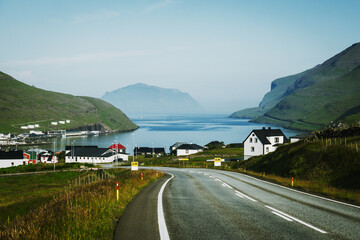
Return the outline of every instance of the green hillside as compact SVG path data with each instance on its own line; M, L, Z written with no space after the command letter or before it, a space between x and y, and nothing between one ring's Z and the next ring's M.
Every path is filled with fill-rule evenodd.
M234 118L252 119L264 115L267 111L276 106L276 104L280 102L285 96L287 89L298 79L302 76L309 71L308 71L274 80L271 84L271 92L266 93L258 107L250 108L238 111L234 113L229 117Z
M339 121L356 122L360 120L360 43L357 43L326 61L324 63L302 73L274 81L273 84L278 83L270 92L266 94L262 102L259 107L254 109L254 114L250 115L248 109L232 114L231 117L242 117L242 114L247 113L254 122L269 123L277 124L289 128L307 130L315 130L320 129L334 121Z
M24 131L28 132L28 130L21 130L21 126L32 124L40 124L39 130L44 131L60 129L88 129L99 130L128 131L138 128L124 113L110 104L102 100L89 97L81 97L48 91L27 85L0 71L0 132L4 132L19 133ZM57 126L50 125L52 121L71 120L70 124L60 124Z

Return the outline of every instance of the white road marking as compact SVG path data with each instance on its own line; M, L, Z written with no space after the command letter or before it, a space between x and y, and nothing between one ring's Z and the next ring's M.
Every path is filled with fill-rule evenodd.
M294 221L293 220L287 217L280 214L280 213L273 211L272 212L272 213L286 220L292 222L290 221Z
M222 184L222 180L216 178L215 181L221 182Z
M236 195L240 196L238 195L240 195L254 202L256 202L258 201L254 199L236 190L235 189Z
M225 187L232 189L233 189L231 186L225 183L221 184Z
M245 197L237 193L234 194L241 198L243 198Z
M163 208L162 198L165 187L169 181L175 176L169 173L172 177L167 180L162 186L159 192L158 197L157 211L158 213L158 221L160 237L161 240L170 240L170 239L167 228L164 215Z
M289 190L295 192L310 196L320 199L336 203L352 207L360 209L360 206L358 206L351 204L346 203L331 199L319 196L304 192L287 187L277 184L273 183L258 179L254 177L253 177L243 174L240 173L241 175L258 181L272 185Z
M269 206L265 206L267 205L264 206L278 213L295 221L306 226L315 230L321 233L326 234L327 232L316 227L303 221L289 215L280 211Z

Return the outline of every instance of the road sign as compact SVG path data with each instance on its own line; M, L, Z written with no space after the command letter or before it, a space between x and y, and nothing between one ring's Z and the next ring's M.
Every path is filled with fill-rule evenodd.
M215 158L214 161L214 166L216 166L220 167L221 165L221 158Z
M133 171L137 171L138 169L138 162L132 162L131 165L131 170Z

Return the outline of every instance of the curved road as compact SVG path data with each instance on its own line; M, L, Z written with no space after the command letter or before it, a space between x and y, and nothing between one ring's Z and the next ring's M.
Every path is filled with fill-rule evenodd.
M160 197L159 192L167 178L153 183L138 195L129 205L120 219L114 239L251 239L360 239L360 207L323 198L263 181L243 174L209 169L186 169L159 168L175 177L168 181ZM166 224L167 236L162 234L156 221L159 217L157 203L159 196L163 209L164 220ZM127 232L136 232L136 235L121 235Z

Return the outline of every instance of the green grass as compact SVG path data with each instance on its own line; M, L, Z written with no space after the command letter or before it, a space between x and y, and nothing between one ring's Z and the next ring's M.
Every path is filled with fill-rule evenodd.
M67 173L60 173L47 176L42 175L25 176L28 178L14 181L10 178L5 180L3 186L8 192L13 193L6 200L19 202L14 209L18 214L0 227L0 239L112 239L115 226L117 220L121 215L127 205L139 191L151 182L163 176L163 174L156 175L155 171L149 170L141 171L145 174L142 182L139 171L134 172L124 169L111 169L113 170L91 173L70 173L78 175L69 177ZM30 193L26 192L22 189L14 191L13 188L17 187L25 180L26 180L26 185L29 189L34 181L36 192L30 194L33 198L31 209L26 211L21 210L22 204L27 203L27 198ZM56 189L51 194L52 198L43 199L49 189ZM119 182L119 202L116 198L116 182ZM7 197L2 195L0 197L1 201Z
M39 123L40 130L44 131L62 129L73 129L90 126L103 130L126 131L137 129L137 127L129 118L118 109L103 100L89 97L81 97L65 94L47 91L31 86L27 85L16 80L7 74L0 72L0 81L1 85L0 92L1 99L0 104L0 132L9 132L13 133L28 132L28 130L21 130L20 126ZM53 121L67 120L71 120L70 124L54 126L50 124Z
M30 211L44 204L49 201L66 186L68 182L76 178L80 174L77 172L64 172L60 173L50 173L38 175L26 175L18 176L0 177L0 225L3 225L8 219L11 221L17 216L24 215Z
M47 164L39 163L37 164L33 164L23 165L6 168L1 168L0 170L0 174L12 174L16 173L35 172L48 171L52 171L54 168L53 164ZM84 164L80 163L56 163L55 168L57 170L58 170L79 169L81 165L82 166L90 167L94 167L94 165L93 164L85 163Z

